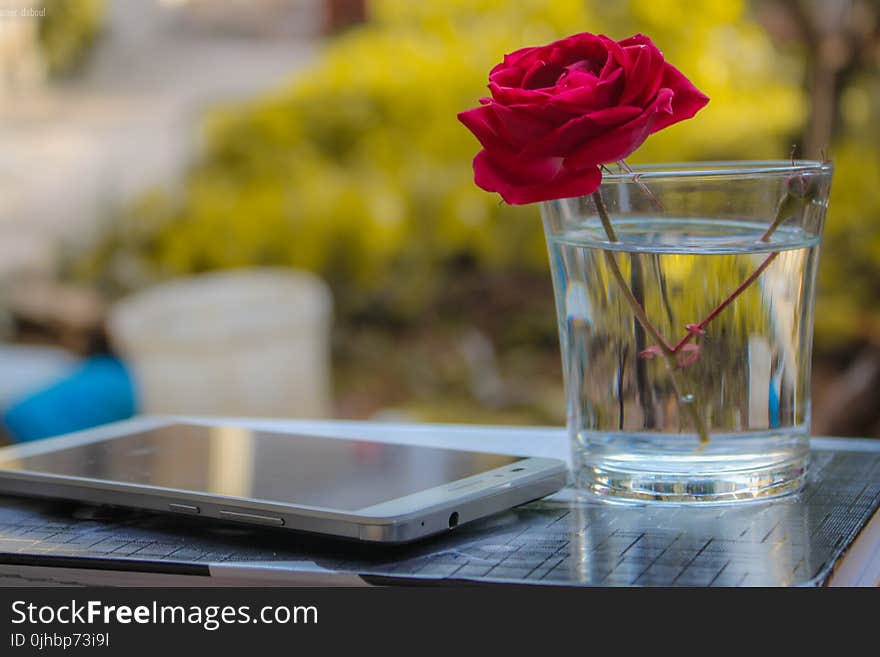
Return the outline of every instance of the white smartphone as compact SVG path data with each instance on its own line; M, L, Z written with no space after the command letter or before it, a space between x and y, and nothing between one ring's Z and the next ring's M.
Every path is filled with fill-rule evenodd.
M187 423L158 418L140 418L79 433L0 449L0 492L69 499L303 531L373 542L399 543L450 530L462 524L556 492L566 484L568 470L561 460L514 456L329 437L252 430L245 427Z

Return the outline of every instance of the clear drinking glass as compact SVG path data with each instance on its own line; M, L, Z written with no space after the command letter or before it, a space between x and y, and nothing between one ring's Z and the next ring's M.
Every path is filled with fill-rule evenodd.
M606 173L597 195L543 202L542 209L555 290L576 485L601 495L625 499L682 502L719 502L768 497L796 490L803 482L807 464L810 415L810 376L815 276L832 172L830 164L803 161L710 163L635 167L634 173Z

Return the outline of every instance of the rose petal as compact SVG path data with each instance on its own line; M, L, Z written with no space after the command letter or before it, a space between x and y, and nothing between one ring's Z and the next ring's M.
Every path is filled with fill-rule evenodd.
M607 57L618 66L624 65L626 60L622 47L618 42L604 35L599 35L598 38L602 46L607 53Z
M597 72L605 61L607 49L600 36L587 33L582 33L559 40L548 45L546 52L541 54L550 62L564 66L581 61L589 61L593 71Z
M625 58L618 58L614 52L608 51L606 55L605 61L600 71L599 76L600 80L608 79L612 74L620 70L621 66L626 64Z
M498 103L499 106L503 106L534 117L547 124L549 130L556 126L562 125L574 118L582 114L582 110L575 108L566 108L563 106L555 106L548 104L522 103Z
M521 84L522 87L529 90L549 88L554 86L559 78L564 72L564 68L557 64L552 64L538 59L529 69L523 77Z
M594 108L597 109L605 108L619 104L619 98L625 82L623 69L617 68L606 73L604 69L596 86Z
M633 119L644 111L640 107L625 105L619 105L589 113L589 118L596 124L603 127L620 125Z
M545 183L557 176L562 168L562 157L525 157L517 150L504 146L485 150L481 157L487 161L496 176L511 184L517 184L528 185Z
M540 53L546 47L525 47L503 56L503 62L495 67L492 71L493 74L498 67L517 67L523 70L527 70L536 59L540 57Z
M553 180L545 184L521 188L517 189L505 199L510 205L519 205L565 198L574 198L591 194L599 188L603 176L597 166L580 171L573 171L565 169Z
M644 112L641 108L628 106L619 106L597 111L575 118L537 140L524 146L523 153L529 155L548 156L552 155L563 156L570 154L581 144L614 126L625 124L639 116Z
M587 89L591 90L595 88L599 81L598 77L590 72L581 70L568 68L557 83L555 91L558 92L566 90Z
M490 73L489 78L490 82L493 82L498 85L506 87L520 87L524 73L519 67L509 67L499 63Z
M502 138L507 146L519 149L542 138L554 129L554 124L546 122L533 113L519 110L516 106L507 106L493 102L491 110L494 115L493 125L496 129L496 133Z
M456 116L475 136L484 148L490 148L504 144L504 140L499 135L495 126L496 124L494 114L491 105L486 104L460 113Z
M547 90L534 90L524 89L517 87L509 87L490 81L488 87L493 98L497 102L505 105L520 104L543 104L553 97Z
M625 87L618 101L624 104L643 105L656 94L660 86L664 68L662 53L648 39L648 43L632 45L624 49L630 60L626 70L626 78Z
M489 78L490 99L482 99L480 107L460 113L459 120L473 132L484 148L474 160L475 179L481 188L499 192L509 203L518 204L591 193L602 182L598 165L627 157L653 132L694 115L709 100L675 68L666 63L661 52L648 37L638 34L618 42L603 35L582 33L539 47L521 49L505 56L503 61L492 69Z
M601 70L596 59L581 59L566 65L565 68L569 73L580 73L588 75L593 78L598 79L598 74Z
M673 124L692 117L709 102L709 98L693 85L678 69L667 63L661 83L661 87L672 90L671 110L669 114L657 117L653 127L652 132L660 130Z
M596 108L596 87L599 81L596 77L589 74L566 75L565 80L561 80L556 92L547 102L556 107L570 109L582 113Z
M641 33L637 33L635 34L616 42L622 49L635 45L650 45L656 47L652 40L647 36Z
M672 92L668 89L661 89L652 105L636 118L607 132L602 133L579 146L575 152L565 158L564 166L577 170L588 166L617 161L627 157L644 142L647 137L653 132L653 128L659 116L668 116Z
M502 154L496 151L491 154L483 149L474 159L475 182L481 188L487 191L500 193L506 202L512 205L520 205L560 198L575 197L590 194L596 190L601 183L601 173L596 166L577 171L565 169L556 161L549 159L543 161L543 169L535 180L527 180L523 179L524 169L519 167L523 163L509 153L505 154L512 159L505 160ZM534 168L535 162L530 162L524 168ZM553 172L552 176L546 177L547 172Z

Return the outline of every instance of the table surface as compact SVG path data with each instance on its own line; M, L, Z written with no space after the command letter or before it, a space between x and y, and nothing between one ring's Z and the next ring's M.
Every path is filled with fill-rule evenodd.
M874 515L880 503L880 441L852 439L814 439L808 485L802 493L773 501L699 508L652 505L610 505L567 489L556 495L459 528L449 534L402 547L365 546L283 532L250 529L133 511L104 517L47 501L0 497L0 564L82 566L110 559L131 568L164 566L216 575L268 572L272 582L299 581L308 573L330 581L333 576L390 581L413 578L576 585L644 584L649 585L781 585L825 583L836 561ZM177 418L183 421L245 425L255 428L569 459L567 433L560 428L521 428L207 418Z

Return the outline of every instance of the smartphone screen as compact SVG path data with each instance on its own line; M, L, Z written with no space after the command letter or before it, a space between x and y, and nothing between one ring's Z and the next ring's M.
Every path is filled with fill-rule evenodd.
M354 511L518 462L520 457L424 447L260 431L240 427L173 424L97 442L0 462L0 470L24 471L127 483L231 497L347 511Z

